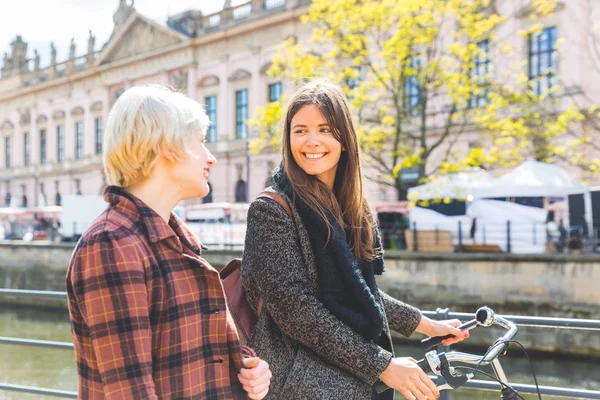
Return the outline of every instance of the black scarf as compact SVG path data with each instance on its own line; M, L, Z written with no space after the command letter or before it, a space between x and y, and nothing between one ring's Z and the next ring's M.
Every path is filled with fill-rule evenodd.
M321 217L303 202L298 196L295 197L288 177L280 166L275 172L273 178L274 185L291 199L297 209L308 232L318 271L320 299L328 310L339 319L361 335L367 340L374 341L382 334L384 325L383 311L380 305L378 291L375 280L375 274L381 275L385 267L381 257L369 262L358 263L351 250L344 232L331 213L327 213L327 218L332 228L328 242L328 227ZM375 246L380 246L378 238Z

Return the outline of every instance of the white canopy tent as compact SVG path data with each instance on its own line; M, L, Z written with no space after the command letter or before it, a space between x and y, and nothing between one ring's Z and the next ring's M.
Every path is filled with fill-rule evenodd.
M525 254L544 253L546 240L546 228L545 224L548 212L544 209L504 201L475 199L467 210L467 215L477 220L475 235L475 240L479 243L495 244L507 252L508 231L507 221L510 221L511 252Z
M451 232L452 242L455 246L462 240L462 244L495 244L504 251L508 251L508 230L510 230L511 253L538 254L544 252L546 241L546 230L545 223L547 215L547 210L503 201L477 199L469 204L466 215L454 216L447 216L432 210L419 207L411 207L409 214L411 229L430 231L437 230ZM462 225L462 232L459 233L459 221ZM510 228L506 224L510 220ZM472 225L475 220L477 225Z
M572 178L565 170L558 166L533 160L529 160L515 168L510 172L494 180L488 185L477 190L477 197L482 198L515 197L541 197L558 196L563 197L570 193L580 193L588 191L588 188Z
M468 170L443 176L431 182L408 189L408 199L413 200L452 199L465 199L474 197L477 191L482 188L486 187L492 183L493 179L484 169L474 167Z
M566 198L569 194L580 193L584 194L586 220L589 226L591 232L592 225L591 206L591 199L589 193L589 188L571 177L567 171L560 167L555 165L533 160L529 160L515 168L510 172L498 178L485 187L480 187L476 192L476 198L525 197L562 197Z

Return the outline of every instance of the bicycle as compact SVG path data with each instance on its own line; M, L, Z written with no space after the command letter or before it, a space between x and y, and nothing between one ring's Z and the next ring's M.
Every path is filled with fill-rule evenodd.
M510 343L516 343L525 351L522 345L518 342L513 340L518 331L517 325L501 316L497 316L491 308L482 307L477 310L474 319L460 325L459 330L470 330L478 326L487 327L498 325L508 331L494 342L482 356L468 353L452 351L438 354L436 350L428 351L423 358L416 363L426 374L433 374L444 379L445 383L437 386L439 391L455 389L463 385L478 373L485 375L500 383L501 391L501 400L511 400L524 399L510 384L498 358L506 353ZM440 344L444 340L453 336L448 335L443 337L426 338L421 341L421 345L426 351ZM375 389L379 394L391 388L379 380L375 385ZM496 377L479 369L479 367L491 365ZM542 399L536 377L532 367L532 372L539 398ZM452 363L475 365L475 367L459 366L453 367ZM456 371L461 369L472 372L460 375Z

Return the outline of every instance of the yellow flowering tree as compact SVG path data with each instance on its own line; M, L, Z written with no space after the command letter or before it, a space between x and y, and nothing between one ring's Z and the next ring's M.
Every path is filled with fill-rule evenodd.
M287 40L273 59L268 74L296 83L308 78L324 77L342 86L357 115L361 147L376 175L366 177L396 188L399 199L405 198L408 172L422 181L428 176L455 171L469 166L500 164L523 156L525 148L551 149L537 158L551 159L550 153L559 153L554 138L560 135L562 128L582 118L576 109L539 119L537 104L540 99L525 90L511 90L495 80L493 72L480 66L490 59L493 49L508 50L496 33L506 19L486 0L313 0L308 13L301 20L312 26L312 37L309 43L297 43L292 39ZM251 124L261 133L251 146L254 152L279 146L280 131L278 124L284 107L284 100L260 109ZM481 130L492 134L487 141L491 149L474 148L469 152L457 151L456 144L468 135ZM556 0L532 0L532 15L551 13L556 4Z

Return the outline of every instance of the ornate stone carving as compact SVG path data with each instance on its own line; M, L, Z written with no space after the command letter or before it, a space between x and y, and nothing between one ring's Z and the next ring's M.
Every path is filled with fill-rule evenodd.
M131 5L127 4L126 0L120 0L118 9L113 15L113 23L114 21L113 33L119 30L125 22L129 17L129 16L135 12L134 0L132 0Z
M11 132L14 127L14 126L11 121L7 120L5 120L0 126L0 130L3 134L7 134Z
M242 69L238 69L227 79L231 82L247 79L251 78L251 74L249 71Z
M21 36L17 35L16 39L11 43L11 52L14 72L21 73L28 72L29 69L26 56L28 45L26 42L24 42Z
M107 57L103 60L103 64L118 60L127 58L135 55L144 53L170 45L179 42L179 38L160 27L151 25L144 21L138 19L129 30L125 37L122 37L120 41Z
M36 122L38 125L43 124L45 124L47 121L47 117L45 115L41 115L37 117Z
M119 97L124 93L125 89L123 87L119 87L114 91L113 100L113 105Z
M90 29L89 31L88 45L87 56L87 60L89 64L93 63L94 59L94 50L96 38L92 35L92 31Z
M69 60L73 60L75 57L76 47L75 43L75 39L73 38L72 38L70 43Z
M93 112L101 112L103 109L103 104L101 101L97 101L91 105L90 110Z
M88 47L88 54L93 53L94 51L95 43L96 39L93 35L91 30L89 30Z
M210 87L219 85L219 80L218 76L214 75L209 75L204 77L199 81L197 86L202 88L206 87Z
M53 120L61 120L65 118L65 112L61 110L57 110L59 111L55 111L52 116Z
M35 72L39 71L40 67L40 56L36 48L34 51L34 70Z
M170 72L169 77L170 85L174 88L178 90L186 90L188 83L188 70L177 70Z
M30 124L31 120L31 114L29 109L19 110L20 116L19 121L21 125L25 125Z
M55 46L53 42L52 41L50 45L51 51L51 65L54 66L56 65L57 61L57 52Z
M1 69L2 76L3 78L18 74L29 72L29 68L28 61L26 57L28 44L24 42L21 36L17 35L10 45L11 49L10 55L5 52L3 59L3 65Z
M2 75L3 78L9 76L12 71L13 67L12 58L10 57L9 56L7 52L4 53L3 61L3 65L0 71Z
M268 71L271 67L272 66L272 62L268 61L270 62L265 63L260 69L260 71L259 71L261 75L266 75Z
M79 107L75 107L71 112L71 115L74 116L82 116L84 114L84 110L83 108L78 106Z
M259 54L262 49L262 46L258 45L254 45L250 44L248 46L249 51L250 49L251 54L255 55Z

